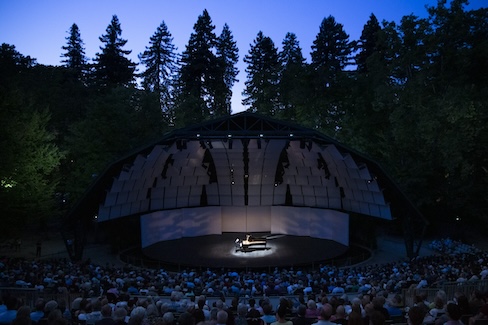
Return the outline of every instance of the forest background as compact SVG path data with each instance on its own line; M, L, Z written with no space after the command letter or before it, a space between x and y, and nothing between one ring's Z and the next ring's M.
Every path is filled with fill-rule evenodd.
M466 0L454 0L447 4L445 0L428 9L428 17L404 16L399 23L377 20L373 13L365 24L359 40L350 40L341 23L332 16L324 17L311 49L310 62L305 61L297 36L291 32L287 33L279 50L272 39L259 31L243 60L247 64L243 104L249 111L299 124L319 131L369 156L380 163L430 222L462 222L478 226L488 224L488 8L466 10ZM224 25L220 33L216 33L210 14L205 10L197 19L185 49L177 54L171 34L163 20L149 40L145 51L139 54L139 63L129 60L121 25L115 14L100 39L100 51L92 60L85 56L82 34L76 23L71 26L60 54L63 58L61 66L47 66L38 63L26 53L19 53L13 44L2 44L0 50L0 210L5 236L17 236L28 224L43 227L51 220L62 218L109 163L141 146L152 142L173 129L232 114L231 97L237 74L238 49L229 26Z

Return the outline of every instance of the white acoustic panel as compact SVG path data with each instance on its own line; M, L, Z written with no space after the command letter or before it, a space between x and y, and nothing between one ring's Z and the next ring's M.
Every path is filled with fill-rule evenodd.
M246 230L246 207L221 207L222 215L222 232L242 232Z
M271 232L271 207L247 207L246 212L246 232Z

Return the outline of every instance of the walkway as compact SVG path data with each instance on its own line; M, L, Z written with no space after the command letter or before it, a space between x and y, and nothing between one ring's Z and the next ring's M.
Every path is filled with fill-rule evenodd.
M383 235L378 238L378 249L373 253L372 257L363 263L368 265L375 264L380 264L392 261L396 261L405 257L405 246L402 238ZM100 265L110 265L121 266L124 264L116 255L111 252L109 245L93 244L88 244L85 249L84 254L84 258L89 258L94 263ZM48 235L43 237L42 244L42 253L41 258L69 258L65 246L59 235ZM24 257L33 259L36 258L36 246L37 238L22 238L21 250L16 250L5 247L0 247L0 256ZM420 256L431 255L435 253L428 247L429 241L425 240L424 241L420 251Z

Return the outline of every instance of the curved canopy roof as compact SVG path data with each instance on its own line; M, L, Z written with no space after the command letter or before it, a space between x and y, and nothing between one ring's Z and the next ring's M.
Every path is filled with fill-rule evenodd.
M140 215L156 211L182 208L208 206L288 206L321 208L361 214L391 220L405 213L420 215L415 208L378 164L365 156L316 131L248 112L243 112L197 125L172 131L153 144L136 151L110 165L91 187L69 215L73 218L98 216L98 221L105 221L123 217Z

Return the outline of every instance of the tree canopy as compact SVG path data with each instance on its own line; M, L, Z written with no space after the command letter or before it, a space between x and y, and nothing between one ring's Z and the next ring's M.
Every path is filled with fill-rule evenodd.
M291 30L279 44L259 30L243 59L246 66L243 105L250 111L298 123L330 135L379 161L428 219L454 222L459 219L487 221L488 149L488 9L466 10L467 0L439 1L436 6L428 7L425 19L406 14L399 22L380 21L371 13L358 40L351 40L341 24L332 16L325 17L320 24L307 60L297 37ZM163 20L149 39L149 45L138 55L142 73L135 74L136 64L130 60L120 22L115 14L99 40L102 44L94 59L86 58L80 30L76 24L71 25L62 50L60 66L45 66L28 56L17 52L14 45L2 44L0 48L0 194L2 215L17 216L19 221L42 219L50 215L62 215L110 161L172 129L232 113L232 96L237 77L238 48L229 26L225 23L219 36L206 9L197 19L187 45L181 54L177 53L169 30Z

